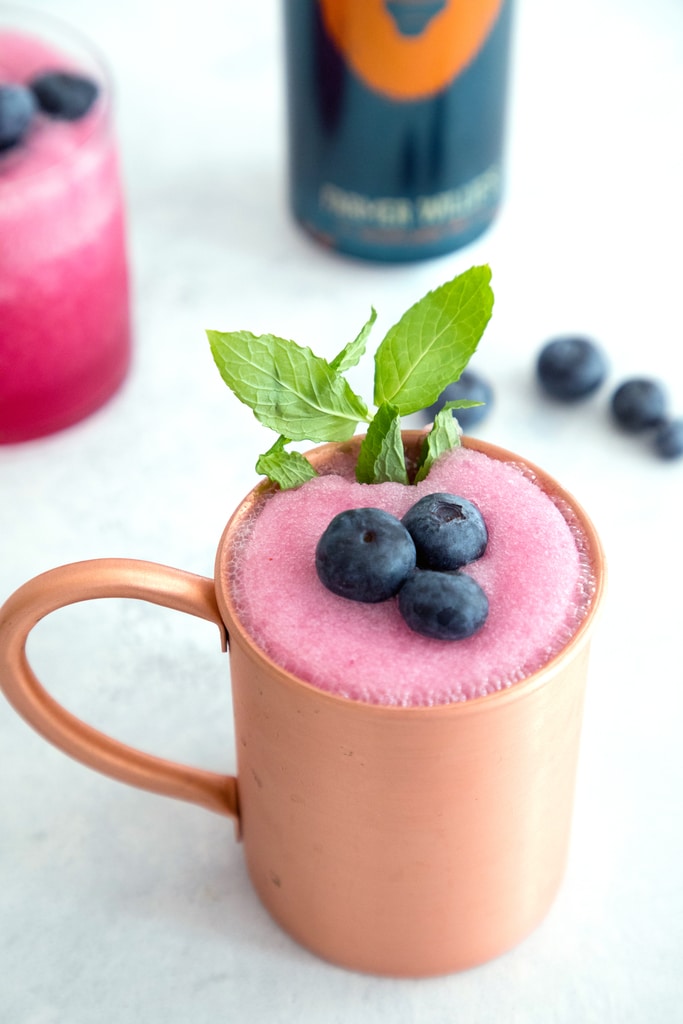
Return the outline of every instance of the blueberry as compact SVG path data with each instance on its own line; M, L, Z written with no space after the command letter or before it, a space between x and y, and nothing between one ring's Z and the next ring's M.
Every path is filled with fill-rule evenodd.
M447 573L418 570L408 579L399 592L398 599L399 610L407 625L414 631L431 638L442 640L461 640L473 635L484 625L488 614L488 600L484 592L474 579L464 573Z
M316 569L321 582L335 594L357 601L376 603L394 596L415 567L415 546L408 532L398 519L386 512L375 508L360 508L342 512L335 516L319 540L316 550Z
M97 84L87 77L75 73L52 71L35 78L29 85L42 112L54 118L71 121L77 120L85 116L92 106L99 92Z
M542 349L537 360L536 370L539 382L546 392L555 398L567 401L572 401L586 397L598 389L605 379L607 371L607 363L603 354L594 342L584 337L561 337L548 342Z
M648 378L633 378L623 382L612 395L611 406L614 417L621 427L631 432L636 433L661 424L666 418L667 399L664 389L658 381Z
M654 439L655 450L662 458L671 459L680 458L683 454L683 418L669 420L659 425L656 431Z
M447 571L456 569L480 557L485 551L488 540L487 529L480 510L469 500L447 493L433 493L422 498L403 516L402 523L410 534L415 545L417 564L420 568Z
M478 374L470 370L464 370L457 381L447 386L436 401L425 410L426 419L431 422L447 401L460 400L465 399L484 403L483 405L453 410L453 414L457 419L464 432L468 432L471 428L484 420L490 411L494 397L493 389L489 382Z
M31 91L21 85L9 84L0 84L0 151L11 148L20 142L28 130L35 111L35 101Z

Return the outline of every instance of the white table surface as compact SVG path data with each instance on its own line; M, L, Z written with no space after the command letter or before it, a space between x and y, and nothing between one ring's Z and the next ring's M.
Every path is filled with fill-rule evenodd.
M379 312L375 341L414 299L472 263L490 262L498 302L476 363L494 382L498 400L480 435L522 453L560 478L588 509L603 537L611 569L609 602L594 640L570 860L561 893L541 928L513 952L474 971L420 982L363 977L320 962L278 930L254 896L228 819L125 787L88 771L44 743L1 701L0 706L0 1021L4 1024L207 1024L214 1021L293 1022L576 1024L679 1021L683 1012L683 911L681 607L683 462L667 464L610 426L607 397L620 378L645 372L666 378L677 413L683 414L681 331L683 8L679 0L577 0L571 5L519 0L516 26L507 201L495 228L469 249L438 260L406 266L370 265L330 255L308 240L290 220L285 200L282 50L278 1L197 0L180 6L153 0L35 0L35 6L65 17L97 41L108 57L117 90L117 120L126 183L135 292L136 360L129 382L113 402L81 425L54 437L0 450L0 600L31 576L58 564L98 556L139 556L211 575L215 546L229 512L256 479L253 464L269 436L223 387L207 350L204 327L278 332L331 355L356 333L373 303ZM42 623L32 639L31 656L49 689L82 718L152 752L224 772L235 767L227 667L212 627L176 613L118 600L64 610ZM583 331L602 342L612 360L609 385L581 407L561 408L540 397L533 379L534 356L548 336Z

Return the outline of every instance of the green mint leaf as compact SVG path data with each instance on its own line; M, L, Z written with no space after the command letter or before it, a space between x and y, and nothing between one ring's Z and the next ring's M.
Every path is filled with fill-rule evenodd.
M342 372L357 365L365 352L367 339L378 315L372 306L370 317L354 340L350 343L335 357L329 365L338 372Z
M398 409L384 403L378 410L368 428L367 434L360 447L356 470L356 478L359 483L372 483L395 482L406 484L409 482L405 463L405 455L401 435L400 415Z
M344 441L353 436L359 420L368 421L368 410L362 399L354 393L346 381L327 361L293 342L271 335L256 336L246 331L227 332L207 331L213 356L222 378L240 401L249 406L262 424L293 440L328 441Z
M459 399L446 402L439 411L472 408L472 407L481 406L485 404L484 402L464 399Z
M484 405L484 402L464 399L447 401L438 412L450 411L460 409L464 409ZM458 424L459 433L462 433L462 429L456 416L455 418Z
M282 490L294 488L318 475L316 471L304 456L297 452L288 452L283 449L289 440L281 435L270 449L259 457L256 464L256 471L266 476L279 485Z
M377 405L388 402L396 406L402 415L408 415L433 403L448 384L458 379L475 350L491 315L494 297L490 285L491 271L487 265L472 268L428 294L409 309L389 331L379 347L375 357L375 401Z
M459 402L451 402L437 413L432 429L425 439L422 449L417 473L415 479L416 484L426 477L435 460L446 451L460 446L460 427L451 412L451 407L458 406Z
M439 411L448 410L468 408L484 405L485 403L481 401L462 399L458 399L454 400L451 400L445 403Z

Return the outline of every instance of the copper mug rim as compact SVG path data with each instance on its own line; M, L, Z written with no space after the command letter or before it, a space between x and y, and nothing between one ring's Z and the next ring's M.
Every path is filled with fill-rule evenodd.
M552 497L559 497L569 506L576 517L584 537L589 560L594 573L594 585L584 616L572 635L558 652L537 669L522 679L493 693L458 701L412 706L382 704L332 693L304 680L277 663L253 639L240 620L226 582L233 538L242 522L273 487L269 480L261 480L236 507L224 529L218 547L215 562L216 599L231 644L237 636L251 658L256 661L283 685L295 690L303 689L312 693L321 701L373 715L409 716L454 714L460 716L476 714L529 696L541 687L560 670L564 662L587 642L601 604L606 582L606 565L603 547L593 523L581 504L547 472L530 461L503 447L465 435L462 439L463 446L501 461L520 465L532 474L534 482ZM319 445L304 454L315 466L324 461L328 453L345 449L352 452L359 447L364 435L356 435L347 442L330 442ZM427 433L424 429L402 430L402 435L409 462L411 454L416 454Z

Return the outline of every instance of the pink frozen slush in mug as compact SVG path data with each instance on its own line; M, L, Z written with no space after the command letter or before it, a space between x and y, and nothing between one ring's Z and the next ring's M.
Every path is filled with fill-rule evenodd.
M93 412L115 393L126 376L130 361L129 285L124 230L124 208L112 119L110 87L100 62L74 32L47 17L0 5L0 106L4 106L0 150L0 443L19 442L61 430Z
M524 938L546 914L560 885L567 857L589 644L604 585L604 561L599 540L582 507L547 474L506 450L472 440L437 464L419 486L361 485L349 481L361 440L319 447L307 456L322 475L290 493L263 484L255 488L234 512L219 543L214 581L147 562L108 559L63 566L25 584L0 609L0 684L17 711L45 738L86 765L130 784L198 804L235 820L253 885L273 917L300 943L334 963L356 970L395 976L433 975L470 967L500 954ZM55 703L26 662L25 641L37 621L62 605L102 597L136 597L216 622L229 647L237 759L237 776L224 776L155 758L96 731ZM311 563L316 540L334 512L365 503L403 514L410 503L432 487L462 490L482 507L490 528L489 548L470 570L490 595L490 615L481 632L458 645L417 636L401 622L393 601L361 606L324 590ZM407 463L415 465L425 436L419 432L403 432Z

